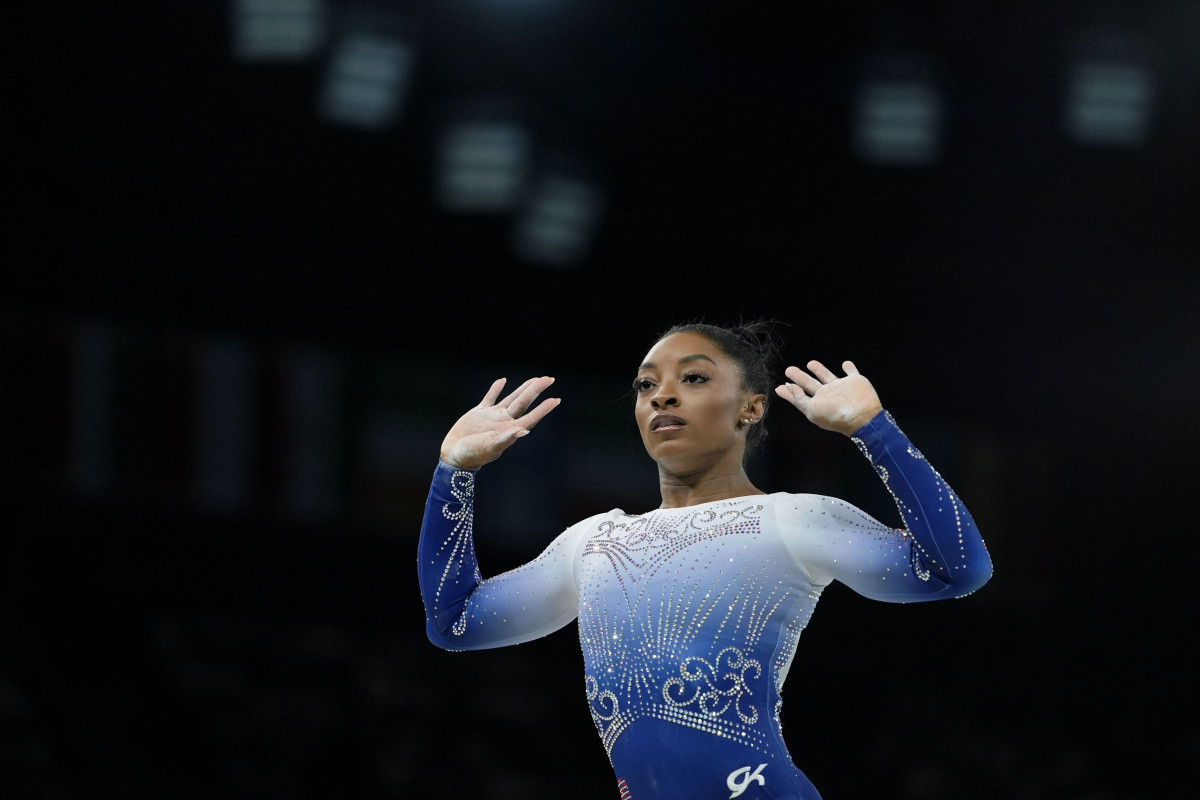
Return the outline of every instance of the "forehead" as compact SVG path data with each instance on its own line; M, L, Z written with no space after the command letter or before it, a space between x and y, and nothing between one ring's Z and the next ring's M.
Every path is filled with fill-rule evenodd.
M672 334L658 341L643 358L643 363L653 363L660 367L678 362L679 359L692 355L702 355L707 357L718 365L726 365L729 360L717 344L702 334L690 331Z

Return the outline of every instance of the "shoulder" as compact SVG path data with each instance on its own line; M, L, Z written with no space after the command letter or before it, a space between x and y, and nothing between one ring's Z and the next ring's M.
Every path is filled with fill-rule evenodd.
M844 502L832 497L818 494L804 493L785 493L781 492L765 496L764 500L766 505L773 508L777 513L810 513L819 512Z
M594 526L602 523L606 521L623 520L633 519L645 515L631 514L619 508L615 508L608 511L595 514L576 523L571 527L580 526Z
M564 536L585 537L592 532L597 530L606 523L635 519L639 515L631 515L618 508L587 517L569 526L563 534Z
M779 493L768 496L776 519L782 531L795 532L802 529L817 530L840 529L863 526L877 527L879 523L868 514L847 501L832 496L804 493Z

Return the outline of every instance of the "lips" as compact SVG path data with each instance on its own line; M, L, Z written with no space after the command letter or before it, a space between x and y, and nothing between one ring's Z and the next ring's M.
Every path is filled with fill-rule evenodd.
M669 430L678 430L687 424L682 418L675 415L667 413L658 413L650 421L650 428L651 432L665 432Z

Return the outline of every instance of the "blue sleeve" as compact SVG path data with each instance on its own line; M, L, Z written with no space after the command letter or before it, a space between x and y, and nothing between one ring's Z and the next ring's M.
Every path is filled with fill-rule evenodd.
M418 548L418 578L426 612L427 634L432 643L450 651L497 647L535 639L562 627L577 616L578 597L574 579L574 555L579 527L570 528L553 541L538 558L519 568L486 580L481 577L473 543L474 495L476 474L439 463L430 488Z
M920 580L927 573L931 593L959 596L971 593L984 585L991 577L992 565L984 542L970 513L953 490L898 427L891 415L885 411L878 414L852 437L877 472L895 501L911 543L911 563Z
M797 564L820 584L836 579L866 597L892 602L912 602L964 596L983 586L993 573L990 558L970 512L941 476L903 434L888 412L881 412L853 435L852 440L869 460L895 501L905 527L898 529L884 525L848 503L828 497L796 496L784 519L786 540Z

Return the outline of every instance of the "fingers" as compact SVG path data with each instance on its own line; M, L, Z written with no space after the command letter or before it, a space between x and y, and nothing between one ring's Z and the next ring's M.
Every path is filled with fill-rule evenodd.
M776 394L784 400L800 407L810 399L806 393L793 383L788 383L775 387Z
M497 400L507 381L502 377L492 383L478 407L467 412L451 429L443 441L441 453L444 462L463 469L476 469L494 460L518 439L528 435L531 429L561 402L558 398L547 399L528 413L523 413L532 405L539 394L554 382L553 377L530 378L503 399Z
M506 378L498 378L491 386L480 403L480 407L484 407L491 406L495 401L506 382Z
M523 433L519 435L525 434L555 408L560 404L561 398L548 398L541 403L535 408L515 422L522 427Z
M785 369L785 375L794 383L798 382L806 378L811 377L795 366L790 366Z
M806 365L809 371L813 373L824 385L837 379L837 376L820 362L815 360L810 360Z
M785 374L795 386L811 395L821 388L822 383L808 373L794 366L790 366L785 370Z
M547 414L559 405L561 398L548 398L528 413L513 420L513 426L497 436L496 446L501 453L518 439L528 435L533 427L537 425Z
M498 404L502 408L508 411L514 419L521 416L532 404L540 394L553 383L555 379L547 376L529 379Z
M555 382L555 378L547 376L528 379L502 400L494 402L505 382L503 378L495 381L484 399L483 405L495 402L496 407L505 410L514 421L515 426L506 431L502 440L509 441L524 435L561 402L560 398L548 398L531 411L526 412L542 392Z
M525 381L501 400L496 403L498 407L506 409L511 408L512 404L520 397L521 393L527 389L536 379L530 378Z
M807 373L794 366L788 367L785 371L786 376L810 394L819 389L823 386L839 379L837 375L816 359L807 363L806 367L812 374ZM842 363L842 367L847 376L857 376L861 374L852 362L847 360Z
M497 380L487 392L481 405L487 405L496 404L498 408L506 409L514 419L522 414L554 381L554 379L545 376L540 378L530 378L510 392L508 396L497 403L496 399L504 386L505 377Z
M820 361L812 360L806 364L809 373L795 366L789 366L784 372L790 382L776 387L776 394L804 410L808 402L822 387L840 379ZM843 361L842 367L847 377L861 375L852 361Z
M506 447L517 439L528 435L529 431L527 428L519 427L514 427L505 432L498 437L497 443Z

